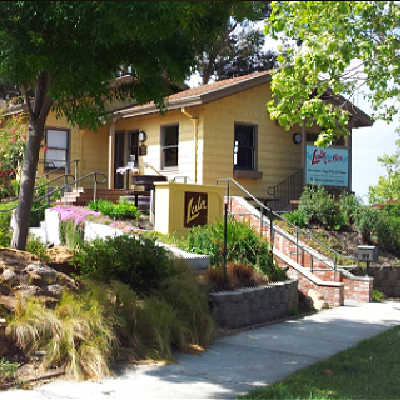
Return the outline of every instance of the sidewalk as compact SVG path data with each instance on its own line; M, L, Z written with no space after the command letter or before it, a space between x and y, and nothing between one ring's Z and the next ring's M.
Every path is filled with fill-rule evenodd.
M363 339L376 335L392 326L400 324L400 302L384 302L386 303L349 304L300 319L295 319L221 338L206 352L201 355L178 355L177 359L178 363L166 366L139 366L128 370L121 376L104 380L102 383L86 382L56 381L50 384L37 387L32 391L15 390L0 393L0 400L89 400L106 399L110 400L157 399L233 399L257 386L270 384L287 376L296 370L321 360L353 345Z

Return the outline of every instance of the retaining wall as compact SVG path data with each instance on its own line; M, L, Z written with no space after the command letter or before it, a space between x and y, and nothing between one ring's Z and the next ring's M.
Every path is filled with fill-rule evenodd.
M297 309L298 303L298 292L297 281L292 280L254 288L244 288L232 291L216 292L210 294L209 296L212 313L217 325L222 328L231 329L239 328L263 323L288 316L293 311Z

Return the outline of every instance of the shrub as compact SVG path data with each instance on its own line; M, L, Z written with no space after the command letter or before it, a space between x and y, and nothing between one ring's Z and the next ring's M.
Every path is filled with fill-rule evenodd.
M11 212L4 212L0 211L0 247L9 247L11 241L12 233L10 226Z
M381 214L378 209L372 207L366 206L360 206L357 211L354 217L354 221L358 231L362 236L362 240L366 243L370 243L372 234L377 231L379 222L381 218Z
M19 363L17 362L11 362L3 357L1 358L0 359L0 384L6 383L10 381L14 381L16 372L19 367Z
M243 287L254 287L263 284L268 284L268 278L264 275L260 273L250 266L241 264L229 263L227 266L227 279L225 280L224 272L222 267L210 267L207 272L207 279L213 291L232 290Z
M297 226L300 228L306 228L307 225L305 221L306 221L305 213L301 210L294 210L289 213L286 213L282 215L286 220L292 224Z
M307 225L312 224L316 224L323 225L327 227L335 227L340 223L340 219L337 218L338 212L337 206L335 204L333 196L331 195L321 186L314 187L306 186L300 198L299 210L304 216L304 220Z
M341 215L342 215L343 221L345 225L349 226L353 225L354 221L355 221L355 217L361 205L357 197L353 194L343 194L339 197L338 204L338 209Z
M47 249L45 245L40 240L40 239L33 237L29 237L26 246L26 251L27 251L38 256L41 261L47 262L49 261L49 257L47 255L46 251Z
M384 293L378 290L374 289L372 293L372 297L373 301L379 302L383 301L385 296Z
M381 248L396 255L400 255L400 217L392 216L384 210L382 211L378 211L379 218L378 219L375 227L375 231L378 239L378 243Z
M228 225L227 260L252 266L268 276L272 281L285 279L285 274L279 267L274 265L273 259L269 252L268 242L262 238L245 223L237 221L233 219L229 219ZM213 225L198 226L191 229L181 245L187 251L200 254L208 254L211 258L211 263L217 265L222 265L223 261L224 223L221 221Z
M105 282L113 280L119 280L131 286L134 291L141 295L149 294L150 292L159 288L160 282L174 274L174 267L167 251L162 247L156 245L154 240L149 239L142 237L138 239L125 235L113 238L99 239L84 244L76 251L73 261L75 265L85 277Z
M139 214L137 207L132 203L126 200L124 200L119 203L115 204L109 201L103 200L96 200L98 201L93 201L89 203L89 207L91 210L98 211L112 218L119 220L132 219L136 219Z

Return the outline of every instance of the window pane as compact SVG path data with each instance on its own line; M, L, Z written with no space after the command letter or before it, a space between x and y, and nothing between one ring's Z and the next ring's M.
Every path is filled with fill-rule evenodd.
M235 141L238 141L239 145L240 146L254 147L254 128L253 126L245 125L235 125Z
M179 135L179 126L177 125L175 126L170 126L164 127L164 145L167 146L174 145L178 145Z
M67 131L52 130L48 130L47 133L47 146L50 147L57 147L67 149Z
M253 169L254 165L253 164L253 153L254 155L253 149L249 148L245 148L241 147L240 149L239 147L239 151L237 154L237 159L236 168L243 169Z
M171 147L173 148L163 149L163 167L170 167L177 166L178 164L178 147Z
M46 167L62 167L66 165L66 151L62 150L56 150L48 149L45 153L45 163Z

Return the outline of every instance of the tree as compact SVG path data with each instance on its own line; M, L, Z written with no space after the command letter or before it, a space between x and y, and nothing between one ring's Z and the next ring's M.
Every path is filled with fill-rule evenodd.
M362 90L365 97L371 102L374 112L373 118L391 121L397 110L392 101L399 101L400 87L400 4L392 1L283 1L272 3L272 11L264 31L274 38L282 40L282 53L278 58L281 68L272 76L271 89L274 97L267 107L271 118L287 129L305 123L306 126L318 125L321 129L317 144L323 146L329 145L336 135L348 132L350 105L343 98L350 98L358 91Z
M400 202L400 139L396 139L396 145L397 149L393 155L389 155L385 154L384 156L378 158L378 160L386 169L386 176L380 176L377 185L369 187L369 204L375 204L379 203L382 204L392 201Z
M105 114L105 104L115 99L132 98L141 103L153 100L162 107L170 82L182 82L193 64L195 57L229 16L231 6L230 2L143 2L139 1L121 2L92 1L88 2L43 1L39 2L17 1L2 1L0 5L0 75L4 81L18 88L24 96L29 116L28 136L22 171L20 192L12 248L25 249L30 209L32 205L33 191L41 141L43 137L46 118L52 108L59 115L64 115L71 124L96 129ZM120 65L132 65L132 78L128 83L112 84Z
M225 24L221 26L220 30L215 31L214 38L198 56L196 66L197 71L202 78L202 83L206 85L213 76L217 80L221 80L243 75L258 71L270 69L274 67L276 62L276 54L271 51L264 51L265 36L258 30L250 25L250 22L264 19L270 11L270 1L264 2L237 2L232 5L231 14L227 19Z

